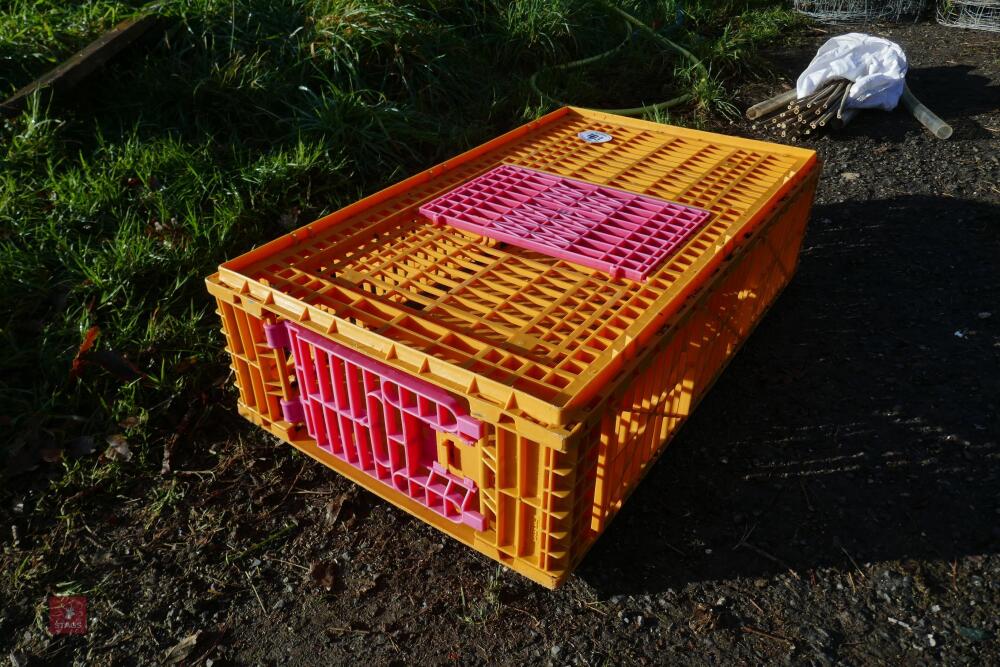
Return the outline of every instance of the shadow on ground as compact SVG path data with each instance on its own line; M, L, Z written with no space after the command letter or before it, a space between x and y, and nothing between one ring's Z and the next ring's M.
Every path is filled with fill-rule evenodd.
M995 267L1000 243L1000 207L947 197L905 196L886 200L816 206L798 275L582 565L579 575L605 594L652 593L698 581L767 576L791 569L804 578L812 567L838 566L850 572L856 563L913 559L948 560L1000 550L1000 410L1000 271Z
M912 69L907 75L907 84L915 96L940 117L952 126L954 131L953 140L990 138L990 133L971 117L1000 108L1000 87L993 85L988 77L976 73L976 68L966 65L955 65ZM861 136L876 136L881 140L900 143L908 135L924 129L904 108L900 107L891 113L869 112L859 114L854 121L843 130L831 136L841 141L848 141Z

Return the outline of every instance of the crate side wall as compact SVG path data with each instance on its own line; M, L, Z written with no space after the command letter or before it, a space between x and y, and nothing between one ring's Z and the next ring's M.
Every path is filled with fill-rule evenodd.
M231 290L214 283L210 278L207 282L210 293L215 297L226 345L225 351L230 356L230 366L234 374L234 384L239 394L238 403L242 414L253 414L268 422L284 422L278 427L285 430L293 426L284 420L280 401L292 398L291 373L287 358L283 351L271 349L267 343L264 331L267 315L252 301L246 300Z
M615 408L603 416L598 436L594 500L591 516L591 529L600 534L701 400L792 277L809 215L819 169L808 182L775 211L775 217L758 231L680 315L673 333L651 347L647 358L635 368L614 400Z

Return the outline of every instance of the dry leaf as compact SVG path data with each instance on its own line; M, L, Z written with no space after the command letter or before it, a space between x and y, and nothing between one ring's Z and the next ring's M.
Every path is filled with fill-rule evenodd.
M313 561L310 565L309 576L313 583L323 588L328 591L331 591L336 582L336 564L331 561L321 562L323 561Z
M188 409L176 427L174 433L167 438L164 444L164 454L161 466L161 475L167 475L172 469L172 461L176 448L182 437L188 432L195 420L201 413L204 407L204 393L201 401L194 404Z
M343 496L338 497L330 500L325 509L324 520L324 525L327 527L332 527L336 522L340 514L343 504Z
M87 330L72 362L70 373L70 379L77 379L82 370L85 361L83 357L90 351L100 333L100 328L94 325Z
M296 229L298 226L298 222L301 211L298 207L294 207L287 212L280 215L278 221L279 225L285 229L290 231Z
M145 374L140 370L130 361L120 354L110 350L101 350L91 352L85 355L84 361L96 364L125 382L130 382L145 376Z
M116 434L108 437L107 440L109 446L104 455L108 460L127 462L131 460L132 454L127 440L123 434Z
M63 450L56 447L45 447L41 449L40 454L42 460L48 463L54 463L60 461L63 457Z
M349 498L349 493L344 493L330 500L326 506L324 516L324 525L327 527L334 527L344 508L345 503Z
M177 664L182 662L188 658L194 649L202 632L200 630L188 636L166 651L165 658L166 664Z
M120 428L130 429L139 426L140 422L140 418L137 416L129 416L122 420L119 424Z
M689 621L688 625L695 633L700 634L707 631L718 629L720 618L719 614L715 609L699 603L695 608Z

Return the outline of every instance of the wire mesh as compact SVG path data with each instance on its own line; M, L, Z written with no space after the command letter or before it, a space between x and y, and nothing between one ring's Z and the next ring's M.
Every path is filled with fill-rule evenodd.
M1000 32L1000 0L944 0L937 6L937 22L943 25L952 27L967 28Z
M908 18L916 20L926 8L927 0L794 0L794 9L800 13L825 23L855 23L898 22Z

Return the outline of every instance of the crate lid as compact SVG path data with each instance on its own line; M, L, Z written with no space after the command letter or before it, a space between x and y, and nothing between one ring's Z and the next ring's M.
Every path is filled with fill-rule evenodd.
M571 427L628 359L661 332L668 319L790 190L804 182L816 163L814 151L692 130L567 107L556 111L221 265L217 280L274 313L301 322L320 333L449 390L468 396L474 413L493 420L501 413L538 424L538 436ZM638 281L512 244L499 244L457 227L436 225L418 213L421 206L504 163L708 211L708 220ZM596 143L585 138L597 132L611 137Z
M642 281L696 232L711 215L708 211L652 197L508 164L503 164L422 205L418 212L436 223L446 224L520 247L598 269L613 276Z

